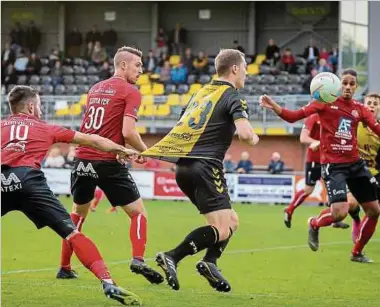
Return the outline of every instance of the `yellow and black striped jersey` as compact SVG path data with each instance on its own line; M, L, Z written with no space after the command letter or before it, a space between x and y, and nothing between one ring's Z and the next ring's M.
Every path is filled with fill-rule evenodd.
M357 137L358 135L358 144L360 157L365 160L373 176L379 174L380 164L380 140L378 136L374 133L367 127L365 127L360 121L358 128Z
M190 100L184 112L174 128L161 140L153 146L142 153L145 156L152 157L171 162L176 163L179 158L191 158L210 159L223 161L226 152L231 144L236 128L234 122L240 119L248 119L248 107L246 102L235 88L228 82L215 80L198 91Z

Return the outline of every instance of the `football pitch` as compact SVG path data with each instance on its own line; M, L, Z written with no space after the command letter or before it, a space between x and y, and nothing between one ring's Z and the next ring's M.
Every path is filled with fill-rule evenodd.
M170 307L221 306L329 306L380 306L380 227L365 251L377 263L371 264L358 264L349 261L351 247L350 230L328 228L321 231L321 244L319 252L311 252L307 245L307 218L319 212L321 208L304 206L295 213L292 230L287 230L283 223L283 206L249 205L234 205L240 217L240 226L218 264L231 284L233 290L225 295L214 291L203 278L196 273L195 265L204 252L185 259L179 266L178 273L181 289L173 292L166 284L151 285L141 276L134 275L129 270L130 249L128 217L122 212L107 214L108 203L104 200L94 213L90 213L83 229L96 243L109 266L111 273L118 284L136 293L142 298L144 306ZM49 229L37 230L22 214L13 212L2 218L2 293L2 306L10 307L17 306L119 306L116 302L106 299L101 290L100 284L73 256L74 268L79 274L79 280L55 280L60 258L60 239ZM147 253L149 264L156 267L152 259L156 252L169 249L182 240L193 228L203 225L203 219L192 205L186 202L158 201L146 202L149 223ZM67 208L71 208L71 199L64 196L63 201Z

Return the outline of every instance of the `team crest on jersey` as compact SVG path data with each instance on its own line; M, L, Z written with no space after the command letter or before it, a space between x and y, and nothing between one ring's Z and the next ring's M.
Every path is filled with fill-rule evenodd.
M75 170L77 175L80 176L87 177L98 178L98 175L93 166L92 163L87 163L86 166L83 162L79 162L79 163Z
M1 174L1 184L2 182L1 188L1 192L12 192L18 190L20 190L22 187L20 179L18 178L16 174L12 173L10 173L7 179L4 174Z
M357 110L353 110L351 113L355 118L359 118L359 114Z

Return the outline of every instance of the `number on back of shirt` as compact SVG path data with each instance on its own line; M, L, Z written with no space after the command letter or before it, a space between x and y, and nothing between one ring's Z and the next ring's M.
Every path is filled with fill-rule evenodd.
M88 114L88 119L85 123L84 127L87 129L95 129L95 130L99 129L102 125L104 117L104 113L105 113L104 107L99 107L95 108L95 106L91 106L89 109Z
M10 130L10 141L14 140L23 141L27 140L29 130L29 126L25 125L11 125Z

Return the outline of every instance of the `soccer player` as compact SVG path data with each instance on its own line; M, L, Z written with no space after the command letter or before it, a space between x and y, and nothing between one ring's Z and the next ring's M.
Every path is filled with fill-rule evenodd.
M206 256L195 265L198 271L216 291L227 292L232 288L229 283L221 274L217 266L217 259L221 256L238 224L238 216L232 208L223 171L223 159L236 131L241 141L248 145L252 146L258 143L259 139L253 130L248 120L248 108L246 102L237 90L243 88L246 75L246 63L244 54L237 50L226 49L219 52L215 60L215 65L218 79L205 86L192 97L186 109L175 127L159 142L143 153L143 155L176 163L176 180L179 186L206 219L207 225L198 228L189 233L179 245L171 250L157 253L156 263L163 269L168 283L174 290L178 290L180 286L177 276L177 265L187 256L195 254L207 248Z
M363 125L363 123L359 123L357 136L358 140L359 153L361 158L365 161L372 175L380 182L380 140L378 136L367 126ZM380 111L380 95L376 93L370 93L366 95L364 101L364 105L368 108L370 112L374 114L375 118L378 118ZM355 243L360 233L360 216L358 220L353 220L352 235L352 239ZM350 207L350 209L359 213L360 209L359 205L352 193L348 193L348 200ZM378 197L380 194L380 188L377 189ZM366 218L362 221L365 222Z
M102 137L73 131L58 126L50 125L40 120L41 112L41 102L37 91L27 86L15 86L8 95L8 100L12 115L1 121L1 178L2 184L1 189L2 205L1 212L2 216L13 210L21 211L35 224L38 229L47 226L61 236L74 252L83 265L88 269L101 281L105 295L124 304L138 302L138 298L134 294L119 287L115 284L97 248L91 240L79 232L73 223L68 213L47 185L44 173L40 170L42 160L51 146L56 143L74 143L95 148L99 150L123 156L136 154L137 153Z
M126 166L118 163L115 153L104 153L94 149L78 145L76 152L76 159L71 178L71 190L74 202L71 217L80 232L86 218L97 186L103 191L112 206L120 206L130 218L131 222L129 231L130 239L132 243L132 254L133 258L130 267L131 271L137 274L142 274L149 282L158 284L164 280L160 273L150 268L144 261L144 257L147 238L147 222L145 208L137 187ZM117 52L114 58L115 73L113 77L95 84L88 93L87 106L80 129L82 133L96 134L112 140L116 143L122 145L126 144L141 152L147 148L136 129L135 125L137 114L141 101L141 96L138 90L134 85L142 72L142 52L130 47L121 47ZM72 248L64 241L62 242L61 267L56 278L77 278L76 274L71 268ZM136 162L145 164L146 158L139 156Z
M331 207L324 209L318 217L310 217L309 222L309 246L313 251L317 251L319 247L319 229L330 225L335 222L342 221L347 215L349 207L347 201L347 195L346 184L365 212L366 216L366 222L361 224L360 236L353 247L351 257L352 261L367 263L373 261L362 253L364 247L373 235L379 218L380 209L377 199L377 182L368 169L364 161L360 158L357 143L357 131L359 122L364 122L376 135L380 136L380 126L371 112L361 104L351 99L358 85L356 70L345 70L342 74L342 93L334 103L330 104L313 101L301 109L293 111L281 107L270 97L265 95L261 96L260 101L261 106L272 110L283 119L289 122L294 122L318 112L321 122L322 176L326 186Z

